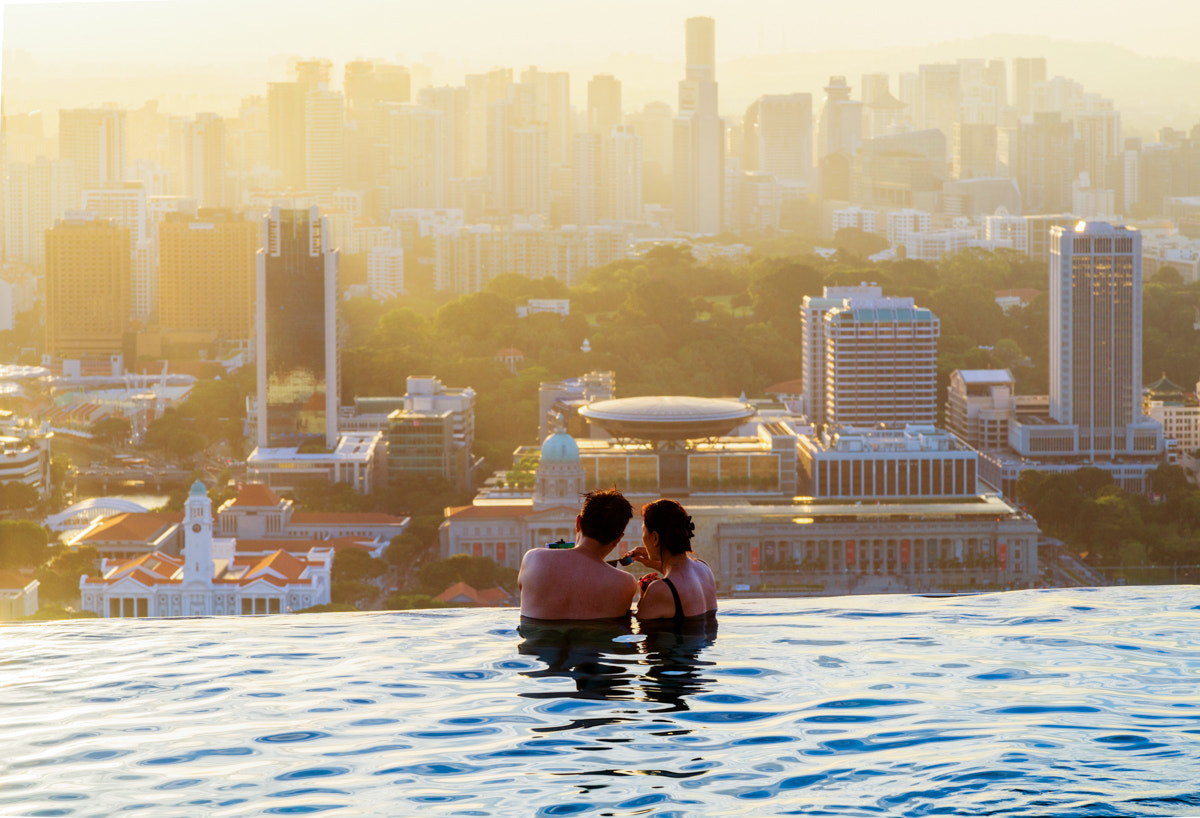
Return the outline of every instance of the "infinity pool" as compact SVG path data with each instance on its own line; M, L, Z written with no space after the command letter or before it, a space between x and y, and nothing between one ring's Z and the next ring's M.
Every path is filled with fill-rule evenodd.
M895 596L726 602L716 631L630 633L617 628L523 629L515 611L451 611L154 621L85 621L0 627L0 815L45 816L239 816L280 814L489 816L494 815L1175 815L1200 814L1200 598L1195 587L1033 591L947 599Z

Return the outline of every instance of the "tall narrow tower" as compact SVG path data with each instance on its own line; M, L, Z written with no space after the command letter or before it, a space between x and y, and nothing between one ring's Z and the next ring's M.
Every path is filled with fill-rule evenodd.
M1078 426L1080 455L1107 457L1134 451L1130 425L1140 420L1142 344L1141 232L1101 222L1079 222L1074 229L1052 227L1050 233L1050 414L1061 424Z
M679 114L675 121L674 156L674 210L676 227L685 231L714 234L721 231L724 196L724 123L718 112L718 85L715 78L715 21L709 17L693 17L685 21L687 66L685 77L679 84Z
M257 442L258 447L298 445L309 439L323 439L327 449L336 445L339 375L337 278L339 253L333 246L327 219L320 217L318 208L287 210L275 207L264 220L265 246L258 251L256 272Z
M212 586L214 572L212 546L213 539L211 502L203 483L197 480L189 490L189 495L185 504L183 559L184 557L183 585L196 584Z

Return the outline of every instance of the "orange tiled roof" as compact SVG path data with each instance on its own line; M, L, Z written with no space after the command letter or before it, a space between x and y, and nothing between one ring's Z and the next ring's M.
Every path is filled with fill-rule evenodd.
M122 513L104 519L96 528L80 539L80 543L111 542L146 542L156 537L171 525L182 522L184 516L182 512L139 512L137 513Z
M482 604L493 606L507 602L511 599L509 593L500 587L494 587L477 592L479 600Z
M260 483L247 483L240 486L237 496L230 505L234 507L252 507L257 508L278 506L281 501L278 495L267 485Z
M461 581L453 584L440 594L434 598L443 602L449 602L460 596L465 596L474 603L478 603L479 599L478 592L471 586Z
M19 573L14 571L0 571L0 589L7 590L22 590L28 586L33 581L33 577L26 577Z
M371 512L294 512L291 517L291 525L395 525L402 524L406 519L385 513Z
M352 537L341 537L328 539L291 539L287 538L273 539L257 539L237 538L236 543L236 551L238 555L244 555L252 553L267 553L280 550L292 553L305 553L314 548L331 548L335 551L342 548L358 548L364 550L371 550L373 546Z

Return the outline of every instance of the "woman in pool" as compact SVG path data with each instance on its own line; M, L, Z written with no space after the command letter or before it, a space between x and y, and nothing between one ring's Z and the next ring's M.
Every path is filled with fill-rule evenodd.
M694 556L690 542L694 534L694 525L682 506L673 500L659 499L642 508L643 531L642 544L629 553L635 560L652 569L663 572L661 578L653 574L643 577L635 613L640 620L673 619L677 622L713 615L717 608L715 577L708 565Z

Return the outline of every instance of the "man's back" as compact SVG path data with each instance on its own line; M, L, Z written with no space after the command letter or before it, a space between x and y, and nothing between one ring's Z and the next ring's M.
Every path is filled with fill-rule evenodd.
M636 582L630 574L612 567L580 548L568 549L532 549L525 554L520 571L521 611L523 616L539 619L599 619L623 616L629 612L636 589Z

